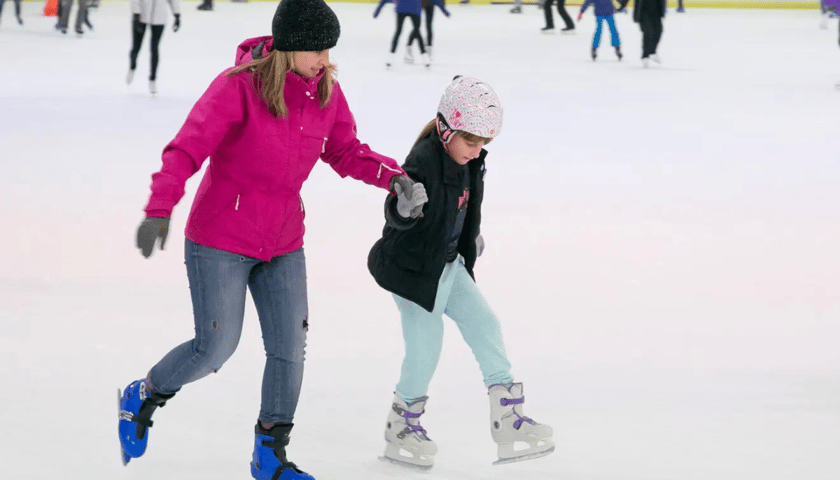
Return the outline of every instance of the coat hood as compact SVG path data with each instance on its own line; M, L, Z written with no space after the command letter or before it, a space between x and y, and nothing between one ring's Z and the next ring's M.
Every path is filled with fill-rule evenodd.
M254 60L254 54L255 48L258 53L257 57L262 57L268 54L271 50L273 41L271 36L262 36L248 39L242 42L237 48L235 62L235 66L250 62ZM262 47L258 49L258 48L262 43Z

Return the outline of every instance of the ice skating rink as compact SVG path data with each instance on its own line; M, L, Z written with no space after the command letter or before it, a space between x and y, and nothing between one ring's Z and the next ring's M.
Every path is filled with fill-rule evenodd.
M452 322L446 321L446 340L423 423L440 448L435 469L421 474L380 462L384 423L402 358L402 340L396 305L366 272L366 253L381 232L383 192L338 175L320 163L305 186L310 315L307 369L289 456L319 480L435 479L612 480L836 480L840 474L840 282L837 124L840 70L836 23L820 31L817 11L695 10L666 16L660 66L644 70L640 62L640 33L628 14L616 17L626 57L617 63L605 36L597 63L587 57L595 20L588 11L574 36L541 35L542 12L530 5L517 17L505 6L452 6L449 20L436 12L433 68L400 63L390 72L383 67L394 24L390 7L375 21L372 4L334 4L343 33L332 55L364 143L401 161L424 124L433 117L440 94L454 74L476 75L493 85L505 103L504 133L489 146L483 234L488 246L476 269L477 281L501 320L514 375L525 384L526 414L555 428L557 449L551 457L492 468L496 450L489 433L487 396L476 364ZM147 91L149 48L144 44L134 85L125 86L131 30L128 3L106 1L89 16L96 29L80 38L55 32L40 3L23 3L24 27L16 26L8 0L0 27L0 407L0 476L10 480L170 479L223 480L248 478L264 357L256 315L249 298L240 350L217 374L187 386L156 417L147 455L123 468L119 459L115 390L140 377L167 351L193 334L191 305L183 262L183 228L200 174L187 183L187 194L175 210L167 248L144 260L132 243L161 153L214 75L232 64L236 45L245 38L268 34L275 3L217 3L215 12L196 12L194 2L183 3L182 30L163 34L157 96Z

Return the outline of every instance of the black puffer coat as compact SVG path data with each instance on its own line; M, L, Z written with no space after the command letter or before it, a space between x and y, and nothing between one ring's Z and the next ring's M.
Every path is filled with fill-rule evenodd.
M374 244L368 257L368 267L375 280L382 288L416 303L431 312L434 307L439 280L446 263L446 255L449 238L454 229L459 199L462 195L463 175L470 175L470 194L463 228L458 245L458 250L465 260L466 269L474 279L473 269L477 254L475 240L480 232L481 206L483 197L485 168L484 161L487 151L483 149L478 158L471 160L465 168L455 163L444 150L435 129L422 138L409 154L402 167L413 180L424 184L429 199L423 208L424 216L414 219L404 219L396 213L396 195L389 195L385 202L386 225L381 239Z

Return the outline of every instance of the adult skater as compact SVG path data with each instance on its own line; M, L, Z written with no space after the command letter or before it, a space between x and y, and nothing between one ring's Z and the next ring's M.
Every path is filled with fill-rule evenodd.
M412 21L412 30L409 35L409 46L415 37L419 42L422 61L426 67L429 67L431 62L430 58L427 54L420 31L421 0L380 0L380 1L372 17L377 18L381 10L386 3L394 2L396 5L396 29L392 40L389 58L386 62L386 67L390 67L395 63L396 51L401 33L403 23L407 17ZM404 60L408 64L414 63L414 58L411 49L407 47Z
M133 16L132 27L132 47L130 51L130 67L126 79L127 85L132 83L137 65L137 58L140 50L147 25L151 26L151 37L150 41L151 63L149 82L149 89L152 94L157 93L156 76L159 60L159 47L168 15L163 4L165 0L130 0L130 8ZM180 0L166 0L174 16L173 32L177 32L180 27Z
M618 59L622 60L622 55L620 47L620 38L615 24L614 17L615 7L614 9L613 0L585 0L578 15L578 20L581 20L584 13L589 5L594 5L596 20L596 28L593 39L591 50L591 56L594 62L597 57L597 49L599 48L603 22L606 21L611 33L611 44L614 48Z
M440 0L421 0L422 11L425 15L426 35L426 51L431 61L432 55L432 50L433 32L432 25L435 6L439 7L447 18L451 16L445 7L445 4ZM411 51L411 46L415 39L421 44L423 39L418 36L409 36L407 47L407 55L410 55L413 59L413 54Z
M661 63L661 60L657 53L657 48L662 35L663 30L662 19L665 15L667 8L666 0L634 0L633 17L634 21L639 24L643 34L642 47L642 62L644 67L647 68L652 60L657 63ZM624 11L629 0L619 0L620 4L619 11Z
M59 13L59 19L56 28L64 34L66 34L69 27L70 14L74 0L59 0L60 4ZM87 18L88 10L89 0L78 0L78 7L75 25L75 31L78 35L82 35L84 32L81 25L86 24L91 29L93 28Z
M21 0L14 0L15 17L19 25L23 25L23 21L21 15ZM2 11L5 0L0 0L0 17L2 17Z
M455 322L478 362L489 396L492 439L497 443L500 463L546 455L554 450L552 428L523 416L523 385L514 381L504 346L499 322L473 280L475 260L482 252L484 243L480 233L481 207L483 197L486 150L482 147L501 133L503 110L499 98L489 85L475 78L457 76L445 90L438 106L436 118L424 127L402 166L415 183L411 188L411 197L389 195L385 202L385 225L382 237L371 249L368 262L370 272L381 287L392 293L401 316L405 351L401 374L387 418L385 433L386 443L385 458L397 462L430 469L438 449L419 422L428 400L427 391L441 353L443 334L443 313ZM514 450L514 442L527 442L528 449Z
M186 227L185 260L193 307L196 337L171 350L141 379L128 384L120 402L119 434L125 463L145 453L155 408L164 406L183 386L218 371L235 350L241 334L247 290L251 292L261 326L266 358L261 391L261 407L256 421L251 476L258 480L313 480L287 458L286 451L301 388L308 323L307 285L303 241L305 212L299 191L319 157L343 177L347 175L386 190L398 181L411 182L394 160L375 152L356 138L356 125L329 58L330 49L336 45L341 30L337 16L323 0L281 0L272 19L272 35L246 40L237 49L235 66L219 74L191 110L182 128L162 153L162 168L152 176L151 195L137 233L137 244L145 258L151 255L159 238L161 250L167 237L172 210L184 194L185 181L200 169L206 157L210 160L192 205ZM214 418L185 428L214 428Z
M573 33L575 28L574 23L565 8L565 4L566 0L557 0L557 9L559 14L565 23L565 27L561 31L564 33ZM556 0L546 0L544 3L544 10L546 26L540 30L544 33L554 33L554 22L551 8L553 3Z

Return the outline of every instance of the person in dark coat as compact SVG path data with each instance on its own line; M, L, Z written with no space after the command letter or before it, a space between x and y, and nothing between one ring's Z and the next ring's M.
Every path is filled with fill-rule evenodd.
M662 63L657 53L657 48L663 32L662 18L664 18L667 8L666 0L635 0L633 10L633 18L636 23L639 23L643 35L642 56L643 66L647 68L652 60L657 63ZM620 0L620 7L618 11L624 11L629 0Z
M566 0L557 0L557 8L558 12L565 24L565 27L561 31L565 33L570 33L574 32L575 26L573 21L565 9L565 4ZM554 33L554 22L551 7L555 0L546 0L544 4L544 11L546 23L545 27L540 30L544 33Z
M392 294L400 314L405 344L405 355L386 422L384 459L421 468L431 468L438 449L419 422L428 398L427 392L440 356L443 340L443 314L454 321L477 360L490 402L491 434L498 447L499 462L510 462L549 454L554 450L553 429L523 416L523 385L515 382L505 350L500 323L474 281L474 266L484 247L480 229L487 152L483 147L501 132L503 111L499 98L489 85L475 78L457 76L446 89L438 107L436 118L425 126L403 165L403 169L415 184L401 185L403 191L398 195L389 194L385 203L386 224L382 236L370 250L368 268L378 284ZM514 450L516 443L529 446Z

